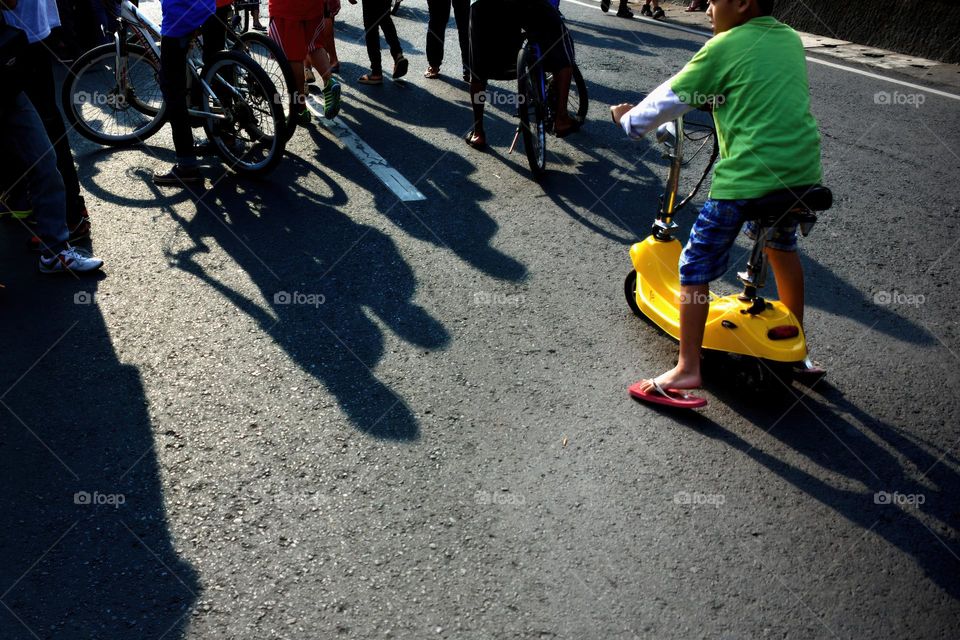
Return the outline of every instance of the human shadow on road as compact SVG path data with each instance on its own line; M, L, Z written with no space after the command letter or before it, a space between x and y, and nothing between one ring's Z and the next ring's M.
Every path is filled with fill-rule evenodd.
M123 363L112 342L97 289L101 276L47 278L36 273L36 256L24 250L28 233L9 222L0 232L0 254L5 257L0 319L0 481L0 520L5 531L0 540L0 635L5 640L120 638L181 638L201 588L194 569L176 551L168 527L155 438L141 376L135 367ZM108 272L124 266L107 264Z
M399 90L378 93L376 102L370 101L340 117L366 142L381 152L390 165L398 168L411 183L428 198L424 201L404 202L369 176L357 184L377 183L372 191L378 211L405 232L418 239L448 249L469 265L494 278L514 282L524 280L527 272L522 262L492 246L499 227L493 217L482 208L482 203L491 199L491 193L472 178L478 169L465 153L470 149L461 141L471 122L465 110L414 85L406 85ZM408 128L405 124L437 128L453 135L454 150L441 149ZM325 144L325 136L314 128L310 133L318 146Z
M862 484L867 491L844 490L768 452L702 414L676 416L679 422L703 435L723 442L774 473L863 529L879 536L914 560L929 578L953 598L960 598L960 562L957 558L956 539L936 534L921 518L934 520L933 527L951 529L955 537L960 527L960 518L954 497L960 490L960 477L951 466L896 428L877 419L850 401L837 389L821 382L808 394L795 387L783 401L759 404L741 390L729 384L710 387L717 397L748 421L820 467L824 477L839 474ZM892 504L894 495L924 496L921 504L907 505ZM921 471L920 478L907 472L907 465ZM902 463L892 451L907 459Z
M440 322L411 300L417 287L414 273L390 238L375 228L356 223L334 207L347 201L345 192L335 181L319 172L327 195L312 193L295 180L317 169L294 155L284 159L285 180L256 181L237 176L222 177L202 200L197 200L197 214L188 220L171 210L187 236L166 249L171 265L190 273L260 324L261 329L304 371L317 378L332 393L354 427L378 438L412 441L420 435L414 411L374 370L384 355L385 338L376 322L382 322L401 339L426 351L444 348L450 337ZM237 263L257 287L259 300L222 282L215 270L205 267L201 256L210 251L211 240ZM328 141L316 152L328 157L338 149Z

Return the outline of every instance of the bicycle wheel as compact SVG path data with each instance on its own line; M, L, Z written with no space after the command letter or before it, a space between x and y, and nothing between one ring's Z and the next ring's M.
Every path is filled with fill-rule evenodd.
M143 142L159 130L165 122L165 108L159 81L159 66L146 53L142 46L129 44L125 45L126 57L118 57L115 44L105 44L94 48L80 56L69 69L61 91L61 103L68 123L87 139L102 145L121 146Z
M265 71L248 56L238 51L223 51L216 54L204 70L203 79L213 92L204 91L203 107L206 112L224 116L223 118L207 117L203 123L207 138L213 142L218 153L228 166L239 173L250 175L264 175L276 167L282 157L285 145L283 134L284 116L276 88Z
M245 53L251 57L267 74L277 89L281 100L285 122L284 134L285 140L289 140L295 132L297 125L295 106L296 105L295 82L291 66L279 44L265 34L254 32L247 32L239 35L240 43Z
M587 88L581 72L575 63L572 68L573 73L568 98L567 106L570 117L582 125L586 120L589 105Z
M546 163L546 134L544 118L545 112L541 69L534 64L532 56L527 46L523 46L518 55L517 69L518 75L518 112L525 151L533 176L538 179L544 174Z

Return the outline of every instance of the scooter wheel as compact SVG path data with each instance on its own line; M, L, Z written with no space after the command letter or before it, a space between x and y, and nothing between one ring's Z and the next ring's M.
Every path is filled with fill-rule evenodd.
M626 300L628 306L634 314L640 317L644 317L636 301L637 272L635 270L631 270L626 277L624 284L624 291Z

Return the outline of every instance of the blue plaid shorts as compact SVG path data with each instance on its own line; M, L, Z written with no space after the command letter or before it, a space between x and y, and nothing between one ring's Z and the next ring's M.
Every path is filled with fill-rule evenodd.
M693 285L706 284L721 277L727 270L730 250L742 226L745 234L752 239L756 239L757 225L751 220L744 226L743 209L748 200L720 200L708 199L704 204L694 225L691 230L688 242L681 255L679 265L680 285ZM770 229L766 246L783 251L797 251L797 226L794 224Z

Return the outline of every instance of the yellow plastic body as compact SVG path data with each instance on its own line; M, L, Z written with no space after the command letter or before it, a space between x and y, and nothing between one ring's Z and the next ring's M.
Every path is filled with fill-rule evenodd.
M800 362L807 356L804 334L795 316L779 301L768 302L768 309L756 315L743 313L750 305L739 300L736 295L717 297L711 293L711 301L704 335L703 348L783 362ZM680 289L678 267L682 246L678 240L658 241L651 236L631 247L630 256L637 275L636 303L642 313L675 339L680 340L679 307ZM799 330L798 337L773 341L766 334L771 328L785 325L796 326Z

